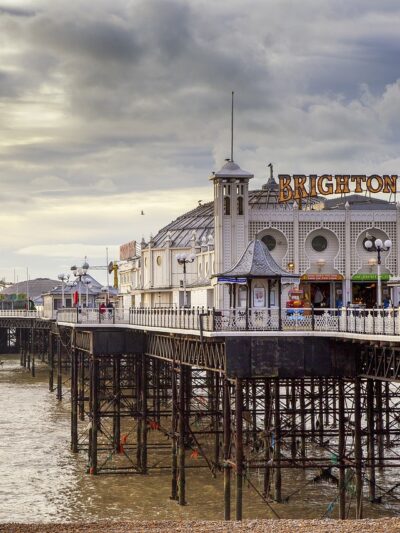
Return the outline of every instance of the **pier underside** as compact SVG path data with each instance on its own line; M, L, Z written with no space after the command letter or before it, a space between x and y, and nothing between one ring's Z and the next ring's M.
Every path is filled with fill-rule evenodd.
M51 328L0 328L0 339L10 338L21 355L21 364L34 372L37 358L47 362L49 371L49 389L55 392L60 401L70 400L71 409L71 448L73 452L87 454L88 474L95 475L113 473L144 475L150 471L165 470L170 472L171 498L181 505L187 502L186 475L188 469L206 469L213 477L222 475L224 482L221 503L225 519L243 517L243 490L250 491L266 505L272 517L279 517L279 504L297 497L287 480L289 471L294 469L308 472L305 485L322 483L332 487L332 505L327 508L326 516L362 518L365 501L380 502L400 499L396 486L386 481L384 473L399 466L400 422L399 349L396 345L304 336L199 338L195 336L119 329L61 327L53 324Z

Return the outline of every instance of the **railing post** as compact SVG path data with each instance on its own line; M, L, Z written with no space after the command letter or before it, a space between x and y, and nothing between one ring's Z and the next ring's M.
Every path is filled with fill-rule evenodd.
M345 328L345 332L348 332L348 319L349 307L350 306L346 305L346 315Z
M311 321L312 331L315 331L315 320L314 305L312 304L311 308L312 312Z
M373 334L375 334L375 328L376 312L376 306L373 306Z

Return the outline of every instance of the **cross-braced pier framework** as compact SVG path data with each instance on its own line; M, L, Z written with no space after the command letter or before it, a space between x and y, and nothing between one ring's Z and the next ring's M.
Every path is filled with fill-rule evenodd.
M398 485L388 486L381 473L387 469L400 467L400 392L398 367L399 351L394 346L360 345L357 376L251 377L226 376L225 339L207 339L202 342L197 338L148 333L137 352L131 349L117 353L104 353L94 350L93 332L53 326L52 329L16 328L14 336L21 354L21 364L31 369L36 355L47 361L49 368L49 389L55 390L60 401L68 392L71 403L71 451L87 453L89 474L120 473L145 474L151 470L166 470L170 472L171 498L181 505L186 503L186 473L189 468L206 468L212 476L222 476L224 481L221 499L225 519L243 517L243 490L249 490L269 508L271 515L279 516L277 503L291 501L311 483L323 483L332 486L332 499L325 514L341 517L363 517L363 502L399 501ZM303 486L294 487L288 483L288 473L292 468L309 472Z

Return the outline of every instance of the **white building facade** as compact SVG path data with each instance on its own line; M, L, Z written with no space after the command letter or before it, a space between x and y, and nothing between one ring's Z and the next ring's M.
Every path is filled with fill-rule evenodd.
M376 198L357 195L331 199L317 198L299 205L295 202L284 204L278 203L278 186L272 175L261 190L248 190L252 174L243 170L235 162L227 161L220 171L212 174L210 178L214 189L214 201L201 205L170 223L147 242L141 242L141 255L119 264L119 272L124 306L163 307L181 307L184 301L183 292L186 285L188 306L226 308L229 304L227 287L217 283L217 275L231 268L239 259L251 239L258 238L264 241L277 263L285 270L299 274L305 299L312 304L335 307L352 303L373 307L377 298L377 254L375 249L369 250L364 246L365 241L377 238L393 241L390 250L382 254L381 275L383 300L391 296L394 304L399 304L398 288L390 295L386 284L390 277L400 276L400 247L397 239L400 234L400 209L397 204ZM186 284L183 277L183 269L176 257L183 252L195 257L194 261L186 265ZM262 308L264 285L260 282L251 289L257 292L257 305ZM278 306L277 288L273 289L271 305ZM287 286L282 293L282 306L289 297ZM238 297L237 305L245 305L245 298Z

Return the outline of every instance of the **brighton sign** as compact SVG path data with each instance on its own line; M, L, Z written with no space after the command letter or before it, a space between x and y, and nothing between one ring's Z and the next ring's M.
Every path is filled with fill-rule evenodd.
M279 174L279 202L283 203L293 200L299 200L320 195L327 196L334 194L363 193L363 192L378 193L391 193L395 194L397 191L397 175L343 175L295 175Z

